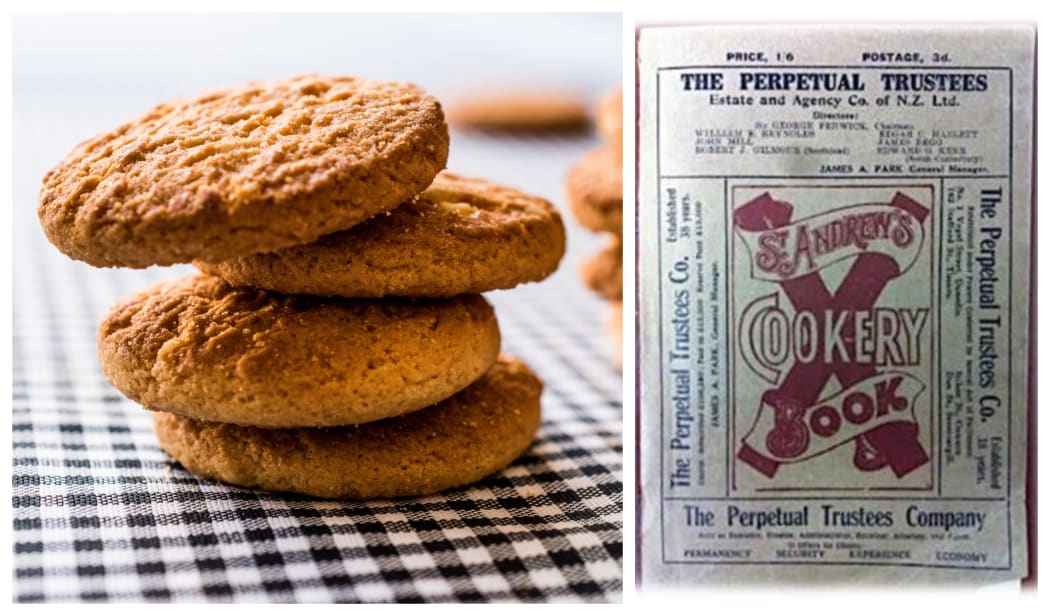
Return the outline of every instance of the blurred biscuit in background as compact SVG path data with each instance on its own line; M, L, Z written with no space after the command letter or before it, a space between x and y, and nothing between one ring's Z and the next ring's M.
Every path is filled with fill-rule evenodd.
M596 121L598 129L603 138L608 141L611 145L622 144L623 123L622 98L622 90L618 90L599 100L596 112Z
M450 125L457 129L500 132L582 132L592 126L586 103L581 97L569 93L552 91L520 91L516 92L479 92L459 97L447 106L446 115Z

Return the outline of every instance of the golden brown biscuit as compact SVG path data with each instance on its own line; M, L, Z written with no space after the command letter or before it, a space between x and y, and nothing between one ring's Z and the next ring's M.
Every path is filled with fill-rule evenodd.
M266 427L304 427L345 425L372 421L414 411L448 397L480 377L496 361L501 341L492 307L479 295L467 295L441 300L338 300L273 294L258 290L232 287L218 278L198 274L161 284L119 300L102 322L97 336L103 374L115 387L147 408L208 420Z
M196 262L200 269L235 284L289 293L350 297L444 297L513 287L520 283L541 280L554 271L565 251L565 232L559 213L546 201L494 183L443 173L418 197L392 211L346 231L326 236L312 243L211 264Z
M456 128L472 130L524 132L535 131L579 131L587 128L590 122L585 104L578 98L567 94L550 92L523 92L476 94L450 104L447 112L449 123Z
M611 357L617 367L622 370L623 364L623 337L622 332L623 318L622 303L618 301L614 302L610 302L610 309L606 319L606 331L609 337Z
M618 236L613 236L611 242L599 252L584 261L581 266L581 276L586 286L606 299L617 301L622 300L623 284L622 257L622 242Z
M622 169L619 148L605 146L588 153L570 169L567 179L567 195L569 204L578 221L585 227L597 231L607 231L622 236Z
M256 83L160 105L128 123L83 142L45 176L37 210L48 239L67 255L97 266L141 267L186 262L196 259L219 260L312 241L325 234L349 228L377 213L389 210L425 188L446 163L449 137L439 103L413 84L377 82L340 77L305 76L292 79Z
M622 146L623 125L622 90L618 90L599 101L596 116L596 121L599 132L612 146Z
M323 498L356 499L384 498L427 494L472 483L505 467L528 448L540 424L541 381L519 360L501 358L482 378L454 396L415 413L354 427L286 430L271 430L202 421L166 413L154 413L154 421L161 447L191 472L240 486L302 493Z

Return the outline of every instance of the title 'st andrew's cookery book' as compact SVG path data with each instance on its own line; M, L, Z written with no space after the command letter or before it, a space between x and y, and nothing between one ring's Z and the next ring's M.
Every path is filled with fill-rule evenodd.
M645 27L639 36L639 245L641 333L640 558L642 587L718 582L903 580L973 582L1021 579L1028 570L1025 494L1028 441L1034 28L1022 27L835 26Z

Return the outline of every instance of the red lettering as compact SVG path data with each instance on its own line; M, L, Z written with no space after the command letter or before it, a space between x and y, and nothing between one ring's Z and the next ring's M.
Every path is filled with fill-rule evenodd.
M836 434L841 426L841 420L835 408L825 405L814 410L810 418L810 426L813 432L822 437L827 438Z
M868 395L862 392L852 392L844 399L842 412L846 419L854 424L861 424L865 423L872 418L874 411L874 403Z
M876 384L875 388L876 400L876 414L881 417L891 411L902 411L906 409L908 405L908 400L896 393L903 379L899 375L886 381L882 381Z
M778 232L764 233L759 238L759 242L760 250L756 256L755 261L757 266L764 271L770 272L774 272L781 268L781 263L785 255L782 248L787 233L783 231L776 231Z
M907 246L915 240L916 232L912 228L913 218L907 214L901 213L898 218L898 224L894 227L891 238L896 246L901 247Z
M798 269L801 263L804 256L807 262L806 269L813 270L815 265L811 250L809 231L806 225L801 225L797 231L796 243L794 261L791 274Z

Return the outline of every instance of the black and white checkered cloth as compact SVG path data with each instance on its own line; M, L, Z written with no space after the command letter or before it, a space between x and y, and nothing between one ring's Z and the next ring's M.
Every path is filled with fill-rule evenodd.
M571 249L559 272L547 281L489 295L499 317L505 351L522 357L545 381L542 428L531 449L508 469L475 485L429 497L361 502L336 502L243 489L198 478L171 461L157 446L149 414L104 382L98 364L94 332L106 309L122 294L192 269L100 270L66 259L45 241L34 214L36 182L22 178L16 188L13 348L13 451L14 597L17 602L64 601L255 601L259 602L400 601L619 601L622 576L621 378L609 360L602 326L606 307L578 283L578 262L602 242L574 226L566 214ZM566 168L594 141L532 140L501 142L453 135L460 162L486 161L494 178L557 198ZM53 128L42 115L38 125L18 129L45 133ZM471 164L449 168L471 172Z

